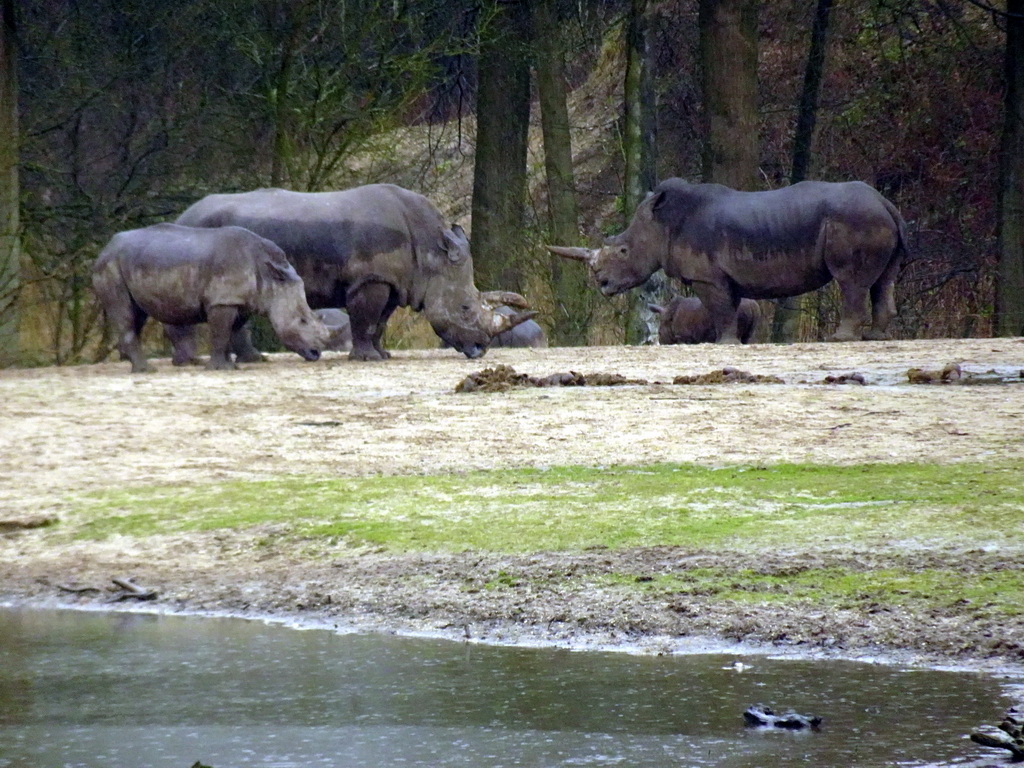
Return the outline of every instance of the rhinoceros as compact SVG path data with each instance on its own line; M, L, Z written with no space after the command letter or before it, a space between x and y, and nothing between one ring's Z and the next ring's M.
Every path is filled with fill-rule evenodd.
M814 290L836 279L843 301L840 322L832 340L887 339L887 327L895 315L894 284L906 247L906 226L896 207L876 190L862 182L837 183L806 181L773 191L740 192L718 184L692 184L679 179L667 179L640 204L628 228L598 249L547 246L551 252L588 263L602 293L611 296L641 284L659 269L692 288L711 314L720 343L739 343L737 307L740 300L788 297ZM872 309L871 327L861 331L867 321L866 300L870 294Z
M491 341L491 347L502 348L546 348L548 344L546 335L542 327L535 321L531 319L516 325L516 326L493 337ZM499 306L494 309L496 313L511 316L515 315L515 310L506 306ZM448 345L442 342L442 348Z
M329 339L325 348L332 351L350 351L352 347L352 341L350 320L346 311L336 308L323 308L315 310L315 313L325 325L329 332Z
M547 338L543 329L535 320L529 319L504 332L497 335L492 339L491 346L496 347L517 348L546 348L548 344ZM506 306L497 306L495 312L513 317L516 311Z
M534 316L529 311L506 316L493 312L500 303L526 308L524 297L508 292L481 293L475 288L469 242L460 226L446 227L437 209L423 196L391 184L374 184L342 191L305 193L276 189L263 189L245 193L208 195L191 206L176 220L181 224L201 227L242 226L279 244L304 280L308 303L314 308L345 307L351 320L352 342L351 359L376 360L391 357L380 342L387 322L396 307L407 306L423 312L439 337L471 359L483 355L494 336Z
M718 339L718 333L715 327L710 313L697 297L676 296L665 306L649 304L649 309L660 316L659 331L659 341L661 345L715 343ZM741 299L738 306L738 338L741 343L748 344L760 322L762 312L756 301L749 299Z
M308 360L317 360L327 340L327 329L307 305L302 280L277 245L243 228L199 229L168 223L117 233L103 249L93 267L92 284L116 337L119 350L131 363L133 373L150 370L138 338L149 316L169 326L183 326L206 322L211 327L211 352L209 368L234 368L229 349L232 331L240 327L252 313L266 314L284 346Z

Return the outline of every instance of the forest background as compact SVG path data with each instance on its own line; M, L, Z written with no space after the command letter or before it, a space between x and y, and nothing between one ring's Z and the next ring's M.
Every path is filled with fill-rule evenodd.
M471 228L478 287L526 293L555 344L637 343L650 332L645 303L679 289L655 280L632 295L605 300L586 284L583 267L548 255L543 243L592 244L623 228L638 201L657 181L672 176L725 183L742 189L773 189L803 178L868 181L898 205L910 227L910 253L898 280L898 338L1024 334L1024 108L1024 0L990 4L979 0L580 0L36 0L3 0L0 97L0 364L66 364L101 359L112 349L90 289L90 265L114 232L172 219L203 194L276 186L315 191L388 181L424 193L452 220ZM759 340L813 340L827 336L838 314L834 289L764 307L770 319ZM387 331L390 346L435 346L437 342L416 315L399 313Z

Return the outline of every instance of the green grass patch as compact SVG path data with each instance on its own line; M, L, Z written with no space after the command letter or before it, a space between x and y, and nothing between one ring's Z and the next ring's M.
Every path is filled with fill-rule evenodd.
M350 479L292 476L185 487L141 487L78 497L77 512L63 528L76 538L101 539L114 535L145 536L164 533L273 526L274 535L381 547L396 551L479 551L511 552L661 545L727 549L761 547L801 550L849 542L862 547L904 545L971 547L991 543L1014 546L1024 545L1024 461L997 467L975 464L940 465L914 464L841 467L808 465L713 468L685 465L636 467L523 469L426 476L380 476Z

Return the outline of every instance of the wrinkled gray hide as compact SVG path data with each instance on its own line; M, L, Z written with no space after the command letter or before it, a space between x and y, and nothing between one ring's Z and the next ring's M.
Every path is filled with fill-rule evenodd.
M284 345L309 360L317 360L327 338L327 330L307 305L302 281L277 245L242 228L196 229L175 224L160 224L116 234L101 252L93 268L93 286L123 356L131 361L133 373L150 369L140 347L139 336L149 316L172 327L209 323L211 331L210 368L234 368L229 349L232 332L240 328L251 314L265 314Z
M675 296L667 306L649 305L650 309L660 316L659 333L659 341L661 345L714 343L718 341L718 333L711 315L698 298ZM745 344L749 343L760 323L762 315L760 307L755 300L743 299L739 303L737 314L738 318L738 337L741 343Z
M243 226L280 245L304 280L308 303L315 308L346 308L351 324L353 360L381 360L391 356L380 343L388 320L398 306L408 306L425 314L437 335L471 359L484 354L492 337L533 315L521 312L510 318L496 314L475 287L468 239L459 226L447 227L435 207L423 196L393 185L375 184L337 192L304 193L267 188L240 194L218 194L205 197L184 212L177 222L198 227ZM525 298L516 297L525 307Z
M710 313L720 343L739 343L738 306L742 298L761 299L795 296L821 287L835 279L843 298L841 320L832 340L885 339L890 321L895 316L894 283L906 250L906 226L896 207L873 188L861 182L832 183L808 181L768 192L741 192L716 184L690 184L678 178L663 181L637 209L629 227L597 250L550 246L551 252L587 263L601 292L610 297L641 284L659 269L692 289ZM870 296L871 314L866 311Z

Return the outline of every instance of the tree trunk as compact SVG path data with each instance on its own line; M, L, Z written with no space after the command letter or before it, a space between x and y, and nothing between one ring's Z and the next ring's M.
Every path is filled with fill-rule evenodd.
M529 39L529 11L526 0L510 0L500 3L491 28L482 44L478 64L477 127L472 209L472 234L476 281L480 289L522 290L518 261L524 246L522 234L527 180L527 138L530 104L530 75L527 46Z
M271 173L271 186L285 186L289 180L293 142L291 120L291 85L295 53L300 41L300 33L304 26L305 16L305 5L286 1L280 7L283 24L280 62L274 81L274 89L271 95L273 112L273 151Z
M1007 0L1005 67L1006 83L1003 135L1001 147L999 211L999 240L1000 250L997 274L995 332L1002 337L1024 335L1024 0Z
M705 182L716 182L741 190L754 190L759 159L757 80L757 4L752 0L700 0L698 17L705 126L705 140L703 158L703 177Z
M20 200L18 99L15 0L2 0L2 28L0 32L0 367L12 364L18 359L19 339L18 335L19 317L17 300L20 284L19 209Z
M576 245L579 239L578 209L574 181L564 65L564 52L560 37L556 0L534 0L532 7L536 58L536 82L541 115L548 203L550 242L567 245ZM558 346L575 346L585 344L592 308L592 291L587 287L585 271L567 263L563 258L552 255L550 259L551 284L554 309L550 340Z
M648 0L632 0L627 20L626 37L626 72L624 84L624 113L623 152L625 164L623 199L623 211L626 221L630 220L637 207L656 184L656 99L650 57ZM660 271L645 282L633 296L633 302L627 317L626 343L637 344L652 343L657 337L658 319L648 307L650 303L664 304L669 282Z
M794 140L792 169L790 180L793 185L805 179L809 165L821 84L824 71L829 17L833 0L818 0L813 24L810 44L799 108Z
M793 160L790 181L793 185L805 179L809 165L821 83L824 70L828 26L832 0L818 0L812 29L810 45L799 107L793 147ZM804 301L797 297L789 297L778 302L772 323L771 342L797 341L799 336L799 323L801 312L809 310L812 302L809 295Z

